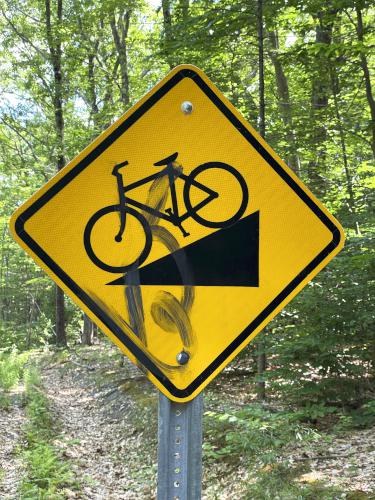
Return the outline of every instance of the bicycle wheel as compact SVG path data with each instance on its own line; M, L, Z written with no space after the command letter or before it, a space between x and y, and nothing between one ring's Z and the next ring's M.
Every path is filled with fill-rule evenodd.
M205 227L216 228L224 228L229 226L238 221L244 213L247 207L249 197L247 185L241 174L233 167L227 164L220 162L209 162L198 166L190 173L185 182L184 191L184 202L189 215L197 222ZM233 196L231 193L227 201L222 198L219 191L217 198L226 209L223 213L224 218L221 221L220 216L221 210L218 210L219 214L219 220L211 220L208 216L197 213L202 209L196 210L193 205L191 187L199 188L211 188L211 186L207 186L203 180L204 174L211 170L215 179L220 179L222 173L214 172L214 169L228 172L227 178L231 177L237 186L236 188L238 196ZM227 183L223 180L221 183L221 192ZM229 207L228 201L235 204L235 207ZM197 180L197 176L201 176L201 181Z
M85 228L84 235L84 244L87 254L94 264L103 270L114 273L125 272L138 267L145 261L150 252L152 244L152 235L150 227L144 216L132 208L127 206L123 209L127 214L127 223L124 234L125 238L119 243L115 238L119 229L120 206L118 205L103 207L90 218ZM137 227L137 238L131 236L132 230L128 228L130 223ZM124 263L125 258L128 253L131 259Z

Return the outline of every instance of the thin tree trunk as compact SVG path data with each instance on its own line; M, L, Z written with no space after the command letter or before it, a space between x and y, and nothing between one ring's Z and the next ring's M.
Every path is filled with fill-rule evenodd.
M95 81L95 63L94 65L95 54L89 52L88 57L88 90L89 96L90 114L95 126L97 125L97 117L99 110L97 102L96 90Z
M97 84L96 79L96 64L95 62L99 47L99 37L90 36L85 32L84 25L81 18L78 18L77 22L83 46L85 48L87 60L87 78L88 82L87 91L85 98L90 110L90 118L93 122L95 129L97 129L101 126L98 122L99 112L98 99L96 89ZM102 24L102 19L99 23Z
M258 41L258 60L259 82L259 132L262 137L265 138L265 97L264 74L264 37L263 14L263 0L258 0L257 5L257 19ZM262 401L266 399L266 388L264 378L264 374L266 367L266 357L264 339L257 341L258 356L257 359L257 373L258 377L257 388L257 398Z
M110 22L113 38L118 56L121 80L120 93L120 99L126 107L130 102L129 91L128 61L127 50L127 39L130 22L130 11L128 10L124 12L120 12L117 23L116 20L115 14L111 17Z
M164 50L166 57L168 63L171 69L175 66L174 65L172 54L172 49L171 45L173 40L172 25L172 20L170 4L170 0L162 0L163 23L164 29Z
M64 293L56 284L55 291L55 302L56 322L55 327L56 337L56 341L57 345L64 346L67 344L65 328L65 316L64 297Z
M182 13L182 17L184 21L187 21L189 13L190 0L180 0L180 6Z
M278 103L282 119L286 129L286 136L290 149L290 153L287 160L288 164L295 172L300 173L300 162L298 154L296 152L296 143L293 124L292 110L290 102L289 87L287 78L284 71L282 63L278 55L279 44L278 39L278 32L275 30L268 33L271 46L269 54L274 67L278 97Z
M328 60L324 53L319 52L317 58L315 72L312 83L311 102L311 118L312 138L311 149L315 155L314 159L310 160L308 164L308 176L318 194L324 196L326 188L326 183L324 177L326 158L326 145L327 131L324 123L325 115L325 111L328 105L328 95L330 88L330 83L327 70ZM333 22L331 17L327 23L322 12L317 15L317 21L315 43L330 45L332 40L332 32ZM335 12L330 12L330 14L335 14Z
M349 198L348 199L348 204L349 210L353 218L353 227L357 235L360 235L359 223L358 223L356 206L354 194L353 182L351 172L349 165L344 132L342 125L342 121L338 99L339 89L339 81L334 69L331 69L331 73L332 89L337 126L339 131L340 143L341 147L346 180L346 184Z
M260 135L265 139L265 101L264 78L264 37L263 14L263 0L258 0L257 5L257 19L258 41L258 61L259 83L259 111L258 126Z
M65 164L64 149L64 127L63 104L63 89L61 60L62 50L61 46L60 33L62 22L62 0L57 0L57 28L53 34L51 15L51 7L50 0L45 0L46 28L46 34L50 57L50 61L53 69L54 80L53 93L53 104L55 120L55 129L57 141L57 168L58 172ZM66 338L64 312L64 293L56 284L56 299L55 303L56 321L56 343L59 345L66 345Z
M375 159L375 102L374 97L372 91L371 79L367 61L366 54L360 49L360 62L364 77L366 93L368 104L370 109L371 119L370 125L372 138L371 139L371 145L374 157ZM356 3L357 25L357 33L358 39L363 45L364 41L364 33L362 13L358 3Z

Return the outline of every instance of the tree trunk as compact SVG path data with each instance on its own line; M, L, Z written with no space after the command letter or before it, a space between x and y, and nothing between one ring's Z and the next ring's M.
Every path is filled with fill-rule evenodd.
M360 62L364 77L365 84L366 94L367 99L370 110L371 118L370 126L371 134L371 145L373 154L375 159L375 104L374 97L372 92L371 79L367 60L366 55L361 49L360 54ZM363 45L364 39L364 33L362 13L358 3L356 4L357 24L357 33L358 39Z
M179 4L182 12L182 15L183 21L187 21L189 14L189 12L190 0L180 0Z
M274 67L278 97L278 104L282 119L286 129L286 138L290 149L290 153L287 160L288 164L296 173L300 173L300 161L296 150L297 150L293 124L292 111L290 102L289 87L287 78L284 71L282 63L278 55L279 44L278 39L278 34L276 30L269 32L269 37L271 48L269 54Z
M96 90L95 81L95 66L94 62L95 54L89 52L88 57L88 92L89 96L90 114L95 126L97 125L97 117L99 110L97 102ZM96 46L97 48L97 43Z
M94 332L93 323L90 319L85 313L83 316L84 321L81 340L82 340L82 344L85 345L89 346L93 345Z
M56 284L55 291L55 307L56 321L55 325L56 339L56 344L60 346L66 346L67 342L65 328L65 318L64 297L64 293Z
M174 67L174 60L172 56L172 49L171 45L173 40L172 27L172 21L170 5L170 0L162 0L163 21L164 31L164 50L167 61L171 69Z
M258 122L260 135L265 139L265 98L264 75L264 38L263 15L263 0L258 0L257 5L257 20L258 42L258 60L259 82L259 120ZM266 368L266 357L264 341L262 340L257 342L258 355L257 362L257 373L258 377L257 388L257 398L262 401L266 399L266 388L264 378L264 372Z
M57 28L54 34L52 28L50 0L45 0L46 28L46 34L50 57L50 61L53 71L54 80L53 91L53 105L55 120L55 130L57 142L57 168L58 172L65 164L64 149L64 127L63 104L63 90L62 73L61 56L62 52L60 34L62 19L62 0L57 0ZM59 345L66 345L66 338L64 312L64 295L62 290L56 284L56 300L55 304L56 320L56 343Z
M90 112L90 118L94 125L95 130L94 135L96 137L97 132L102 129L99 118L100 114L99 109L97 91L96 68L97 62L96 60L99 48L99 34L95 37L87 32L85 29L82 18L77 18L77 23L81 37L81 41L82 45L85 49L87 62L87 89L85 92L85 101L87 102ZM103 20L101 18L98 24L98 30L103 28ZM104 101L107 101L106 97L104 97Z
M326 183L324 177L326 158L326 146L325 144L327 136L326 128L324 124L325 118L325 111L328 105L328 96L330 88L329 76L327 70L328 60L324 52L320 51L317 56L316 63L315 72L312 83L311 100L311 123L312 135L310 148L316 156L308 162L308 176L319 196L324 196L326 188ZM326 23L322 12L317 15L317 21L315 43L330 45L332 40L332 31L333 23L332 18ZM334 12L329 13L334 15Z
M129 92L128 60L127 51L127 39L130 22L130 9L124 12L121 10L117 22L115 14L111 17L110 22L113 38L117 52L120 70L121 81L120 90L120 98L124 105L128 106L130 101Z
M354 194L353 179L349 165L344 132L342 125L342 121L338 99L339 89L340 88L338 76L336 73L334 68L331 68L330 73L331 73L332 89L334 104L337 127L339 131L340 143L341 147L346 180L346 185L348 193L348 207L353 219L351 222L356 234L359 235L360 233L359 225L357 217L357 212Z
M264 37L263 14L263 0L257 0L257 20L258 42L258 62L259 84L259 109L258 126L260 135L265 139L265 101L264 78Z

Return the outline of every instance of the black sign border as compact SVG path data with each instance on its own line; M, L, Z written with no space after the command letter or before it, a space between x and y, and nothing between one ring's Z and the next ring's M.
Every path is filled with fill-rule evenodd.
M209 377L294 290L325 258L337 248L341 240L341 234L338 228L309 196L259 142L246 127L220 99L195 70L191 68L183 68L173 75L94 149L74 167L61 178L47 191L38 198L34 203L18 216L15 222L15 231L19 237L44 263L100 320L135 357L143 364L169 393L177 398L188 398ZM88 166L161 98L185 78L191 78L232 124L301 199L332 233L332 240L282 291L190 385L183 389L177 388L161 371L138 345L134 343L98 304L71 279L36 242L25 230L24 225L34 214L73 179Z

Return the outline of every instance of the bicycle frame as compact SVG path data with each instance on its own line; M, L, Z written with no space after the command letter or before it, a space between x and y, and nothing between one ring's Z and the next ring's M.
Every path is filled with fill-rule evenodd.
M130 205L147 212L157 217L172 223L174 225L180 227L184 235L188 235L181 226L182 222L191 217L191 212L188 211L181 215L179 213L175 184L175 179L180 178L185 181L188 179L188 176L182 173L176 174L176 172L170 163L165 169L126 186L119 187L120 204L123 206ZM153 181L164 176L168 176L169 184L169 189L171 196L172 204L172 208L164 212L159 211L152 207L142 203L127 196L124 195L131 190ZM208 194L208 197L203 200L194 207L194 212L198 211L209 203L219 195L217 193L206 186L197 181L193 180L191 184L200 189ZM122 174L118 174L120 175L122 180Z

